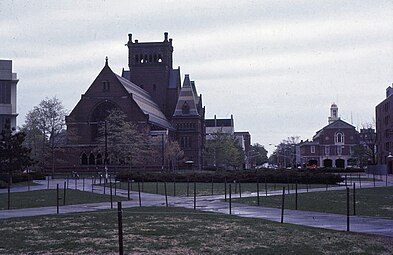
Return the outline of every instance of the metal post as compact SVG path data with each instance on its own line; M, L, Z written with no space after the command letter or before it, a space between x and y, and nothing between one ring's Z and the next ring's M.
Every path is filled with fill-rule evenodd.
M156 194L158 194L158 180L156 180Z
M30 191L30 175L28 175L28 183L27 181L28 187L28 191Z
M266 198L268 195L268 190L266 180L265 178L265 192Z
M232 191L231 188L231 184L229 184L229 213L231 216L232 212L232 204L231 201L232 203L231 199L231 195Z
M298 210L298 191L297 182L295 185L295 210Z
M75 177L74 181L75 179L75 187L74 187L76 191L77 189L77 178Z
M164 191L165 195L166 207L168 207L168 203L167 190L166 182L164 182Z
M281 223L283 223L284 218L284 214L285 198L285 185L283 188L282 196L282 200L281 215Z
M259 180L257 180L257 205L260 206L260 202L259 191Z
M141 199L141 192L140 187L140 183L138 180L138 186L139 200L139 206L141 207L142 206Z
M48 175L47 185L47 189L49 189L50 181L49 177Z
M349 189L347 186L346 191L346 198L347 214L347 231L350 231L350 209L349 194Z
M59 198L60 200L59 195L59 184L57 184L56 195L56 204L57 214L59 214Z
M83 186L82 190L85 191L85 179L83 176L82 183Z
M213 177L211 180L211 194L213 197L214 192L214 188Z
M174 177L173 188L173 193L175 197L176 195L176 180Z
M386 188L388 185L388 173L386 173Z
M196 183L194 180L194 210L196 210Z
M355 189L356 191L355 183L353 183L353 214L356 215L356 194Z
M119 255L123 255L123 234L122 217L122 203L120 202L118 202L118 229L119 247Z
M64 182L63 198L63 206L65 206L66 202L66 191L67 185L66 187L66 182Z
M241 192L241 182L239 179L238 183L239 187L239 193L240 199L242 195Z
M187 194L187 197L189 197L189 179L187 179L187 192L186 190Z
M359 183L361 189L362 182L360 177L360 173L359 176Z
M111 209L113 209L113 203L112 188L112 182L110 179L110 197Z
M128 179L127 186L127 191L128 189L127 197L129 201L130 199L130 180Z
M226 203L227 199L227 182L225 178L224 185L224 200Z

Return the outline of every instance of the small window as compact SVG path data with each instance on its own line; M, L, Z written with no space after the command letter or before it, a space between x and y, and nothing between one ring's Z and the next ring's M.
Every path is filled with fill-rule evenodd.
M344 134L341 132L337 132L335 136L335 142L338 143L344 143Z
M82 153L81 158L81 165L87 165L88 163L88 159L86 153Z
M103 91L109 91L110 89L110 82L108 81L103 81Z
M311 146L311 153L313 153L314 155L315 151L315 146Z
M325 155L329 155L330 153L330 148L331 147L327 146L325 148Z
M337 146L337 155L342 155L342 146Z

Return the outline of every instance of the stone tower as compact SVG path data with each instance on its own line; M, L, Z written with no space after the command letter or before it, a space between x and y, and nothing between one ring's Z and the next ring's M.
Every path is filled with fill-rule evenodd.
M126 45L129 49L128 60L129 71L123 71L122 76L147 91L158 105L167 118L171 118L174 112L181 84L180 79L180 68L176 69L173 69L173 52L172 39L168 39L168 33L164 32L164 40L161 42L140 42L137 40L133 41L132 34L128 34L128 41Z

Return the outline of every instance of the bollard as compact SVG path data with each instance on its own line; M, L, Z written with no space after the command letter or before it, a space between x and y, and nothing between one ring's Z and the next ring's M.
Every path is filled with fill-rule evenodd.
M283 223L284 217L284 213L285 197L285 185L283 188L282 196L282 200L281 215L281 223Z
M231 188L231 184L229 184L229 214L231 215L232 214L232 210L231 197L231 192L232 194Z
M350 208L349 204L350 206L349 199L349 189L347 186L346 191L346 199L347 215L347 231L350 231Z
M167 190L166 182L164 182L164 191L165 195L166 207L168 207L168 203Z
M118 229L119 247L119 255L123 255L123 235L122 212L122 203L120 202L119 201L117 205L118 211Z

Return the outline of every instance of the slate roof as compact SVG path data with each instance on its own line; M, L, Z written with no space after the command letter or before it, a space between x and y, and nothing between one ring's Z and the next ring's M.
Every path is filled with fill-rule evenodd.
M161 111L159 107L153 100L149 93L130 81L116 74L115 73L116 77L129 94L131 94L133 99L141 110L148 116L148 121L151 123L161 127L170 129L174 129L163 113Z
M181 88L175 111L173 116L199 116L199 113L197 107L197 98L192 87L192 85L188 74L186 74L183 83L183 87Z

